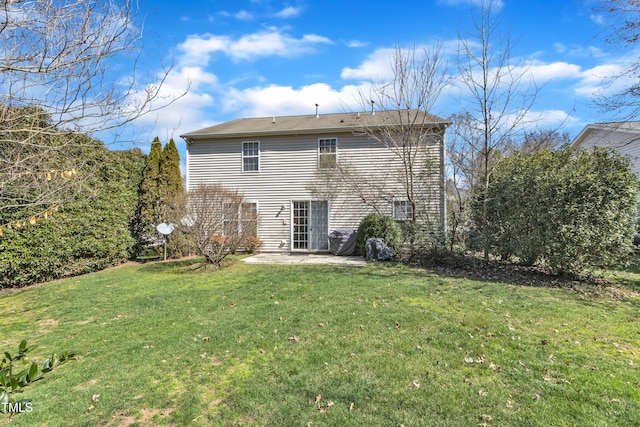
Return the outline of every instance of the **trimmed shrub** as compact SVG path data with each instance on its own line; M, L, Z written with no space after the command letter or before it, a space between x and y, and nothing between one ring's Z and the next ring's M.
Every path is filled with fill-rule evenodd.
M131 231L135 224L135 213L138 200L137 193L145 156L139 149L123 151L110 151L96 140L89 145L68 150L67 156L82 156L86 165L73 179L82 180L80 190L67 202L57 208L54 213L46 218L39 216L37 221L27 221L21 220L37 214L26 210L18 210L13 217L6 217L2 220L13 225L11 229L6 228L0 237L0 287L17 287L39 282L96 271L129 260L135 241ZM15 226L20 221L20 227Z
M373 237L378 237L383 239L387 245L394 249L394 254L398 254L402 248L403 240L402 230L400 225L391 217L373 213L366 216L359 225L357 232L356 246L360 255L365 255L366 251L365 246L367 239Z
M635 229L637 180L629 170L629 160L616 152L603 149L577 152L568 149L553 151L544 150L535 154L515 153L503 159L496 167L489 190L488 221L490 252L504 259L512 259L526 265L541 264L554 273L576 273L623 266L629 260ZM472 206L475 223L481 224L482 204L480 200Z

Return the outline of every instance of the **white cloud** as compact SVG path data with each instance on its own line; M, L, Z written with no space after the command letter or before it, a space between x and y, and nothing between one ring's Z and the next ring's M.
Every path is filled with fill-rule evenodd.
M553 80L566 79L580 79L582 70L580 66L565 61L547 62L536 60L531 62L516 66L515 65L509 68L505 67L501 70L492 69L488 73L501 84L508 84L507 78L509 75L522 76L522 85L526 85L530 78L537 83L545 83ZM391 48L383 48L372 52L358 67L346 67L342 69L341 78L349 80L375 82L388 81L393 78L391 63L395 50ZM453 48L451 43L446 44L445 54L451 53ZM462 90L465 86L457 78L458 82L453 84ZM447 91L460 92L454 86Z
M300 39L296 39L286 34L284 34L278 29L272 28L266 31L242 37L231 45L227 52L232 57L238 59L249 59L261 56L271 56L294 57L313 52L315 45L322 44L330 44L331 42L328 38L312 34L305 35Z
M567 62L559 61L548 63L537 60L527 64L508 66L506 65L500 68L492 68L488 70L489 85L499 91L507 93L514 91L523 91L528 93L528 96L534 96L539 90L543 90L540 85L558 83L561 81L570 81L562 84L568 85L572 81L578 80L582 78L582 70L579 65L573 64ZM466 93L468 93L468 87L464 80L468 77L460 74L454 74L452 84L457 88L452 91L464 98ZM482 82L482 71L479 67L472 70L472 78L474 82Z
M350 40L345 42L345 45L350 48L361 48L367 46L368 44L369 43L358 40Z
M573 57L589 57L598 58L608 56L608 53L604 51L600 48L593 46L586 46L574 45L568 46L563 43L554 43L553 47L556 52L565 55Z
M531 110L524 113L521 117L522 128L526 130L532 130L538 128L542 128L553 129L561 127L569 127L577 123L580 120L563 110L553 109L549 110L545 110L539 111Z
M566 53L568 49L566 45L564 43L558 42L553 44L554 50L558 53Z
M228 12L226 11L222 11L218 12L218 15L227 18L233 18L238 20L247 22L252 20L255 18L253 14L252 13L245 10L240 10L240 11L233 13Z
M274 15L276 17L285 19L289 18L293 18L297 17L301 15L303 11L301 7L291 7L291 6L283 9Z
M232 89L226 94L225 99L224 109L230 111L239 111L244 117L264 117L286 115L315 114L315 103L319 104L319 113L330 113L342 111L346 108L357 108L357 93L359 88L355 86L345 86L338 90L325 83L316 83L298 88L287 86L270 85L266 87L255 87L242 90Z
M186 64L201 65L205 65L209 63L211 54L218 51L224 51L231 42L230 38L226 36L217 36L209 34L206 34L202 36L197 35L189 36L186 41L178 46L178 49L184 53L184 57L180 61Z
M597 95L602 91L604 82L620 75L625 68L619 64L611 63L599 65L584 71L581 75L581 80L575 88L575 93L581 96L592 97ZM615 91L622 88L626 83L621 79L611 86L610 85L609 90Z
M293 37L286 33L283 28L271 27L265 30L234 39L228 36L209 34L189 36L186 41L178 46L184 54L182 61L188 64L207 65L210 61L211 55L217 52L221 52L235 60L250 60L262 57L274 56L283 57L295 57L314 52L317 45L332 44L331 40L325 37L314 34L308 34L298 38Z
M363 81L371 81L386 80L392 77L391 63L390 61L395 50L391 48L382 48L376 50L371 54L356 68L346 67L342 69L341 76L344 79L351 79Z
M254 19L254 17L250 12L243 10L241 10L235 14L234 17L239 20L242 21L250 21Z
M636 70L638 58L640 57L640 48L634 48L617 57L608 54L606 60L597 65L585 70L581 73L580 80L575 89L575 94L583 96L605 96L612 95L625 89L637 83L637 73L631 71Z
M578 65L565 62L541 63L543 62L536 61L536 62L523 68L520 68L515 71L526 71L531 74L531 75L537 83L545 82L558 79L575 78L580 76L581 71L581 67Z
M199 67L182 67L171 71L165 78L159 91L157 99L151 106L155 110L137 119L135 125L140 129L146 129L150 132L166 139L171 138L177 138L181 132L207 126L210 120L206 115L206 109L214 107L217 103L213 95L219 86L218 78L213 74L206 71ZM145 98L146 92L151 86L140 89L136 96L140 101Z
M350 80L369 81L375 81L376 82L387 81L393 78L392 62L395 55L396 48L378 48L367 56L363 62L356 67L343 67L341 74L341 78ZM449 40L447 41L436 41L431 45L423 44L412 46L401 46L399 47L409 53L415 49L416 60L422 60L423 51L432 53L437 45L440 50L441 57L455 55L458 45L456 40ZM360 47L360 44L355 44L356 47Z
M170 73L165 83L172 87L189 87L194 90L198 90L216 85L218 82L218 78L213 74L206 71L200 67L192 67L184 66L174 73Z

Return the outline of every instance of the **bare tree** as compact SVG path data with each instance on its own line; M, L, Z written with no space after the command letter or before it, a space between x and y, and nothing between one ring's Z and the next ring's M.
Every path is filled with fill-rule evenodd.
M46 211L53 205L66 198L70 190L77 187L76 176L79 166L72 158L68 149L65 157L63 148L71 144L78 145L91 143L88 137L80 135L66 135L62 133L50 133L46 129L49 123L44 113L33 107L0 108L0 190L0 225L3 214L27 207L44 207ZM44 129L44 135L31 135L38 129ZM23 141L29 138L29 143L20 143L15 141Z
M589 3L592 9L604 22L602 36L611 47L616 48L625 53L634 49L640 39L640 2L636 0L595 0ZM595 99L596 104L605 112L615 112L620 116L620 120L636 119L640 110L640 59L635 54L625 56L627 62L618 74L605 79L600 90Z
M543 150L553 150L570 144L571 139L567 131L561 132L556 129L534 129L536 130L526 131L524 134L522 141L518 144L517 149L527 153L534 153Z
M460 140L456 146L461 150L466 151L474 163L478 158L481 163L481 174L477 184L481 186L480 196L483 212L480 227L483 238L484 256L488 257L488 241L487 214L488 193L496 152L509 150L516 133L525 125L527 115L536 100L537 88L530 75L528 67L515 63L511 55L513 47L510 36L501 34L498 20L493 13L497 0L480 0L480 13L472 18L473 32L469 34L459 34L458 71L459 82L469 96L462 101L463 114L470 118L467 136Z
M251 244L256 235L258 218L257 211L254 204L247 203L236 190L227 189L219 185L201 184L187 193L188 217L180 223L179 227L182 232L190 236L199 254L205 257L207 262L219 265L226 256L241 249L247 244Z
M160 88L170 68L158 75L153 72L153 81L144 83L137 78L140 73L141 32L134 0L0 0L0 130L0 212L22 208L46 212L52 205L64 201L62 196L72 180L82 173L82 160L64 157L68 147L82 145L85 136L93 137L99 132L117 129L143 115L172 101L161 96Z
M444 150L443 144L444 134L448 122L429 113L448 82L447 65L443 57L441 43L429 48L412 47L408 48L396 47L390 59L391 78L373 81L368 92L360 91L358 100L362 111L370 110L371 114L363 115L355 133L373 139L392 153L396 161L385 165L383 175L373 180L370 174L362 179L347 164L340 176L347 178L342 182L351 183L350 190L375 208L384 200L388 200L396 192L387 187L400 188L403 196L409 204L407 210L412 214L413 224L420 225L430 238L441 241L444 228L444 178L443 174Z
M373 209L377 214L384 214L384 206L388 206L393 197L390 193L387 184L390 172L388 168L376 168L378 175L377 179L372 179L354 163L342 158L335 163L334 167L328 168L318 168L316 172L316 179L307 185L308 189L322 199L330 199L340 193L346 193L353 197L356 197L363 205Z
M472 191L478 184L481 178L483 167L483 163L480 157L481 134L476 127L477 123L470 114L469 112L450 115L451 124L447 146L447 164L448 170L447 189L448 241L450 250L454 250L456 246L464 246L466 236L464 230L468 231L470 219L469 214L469 205L472 195Z

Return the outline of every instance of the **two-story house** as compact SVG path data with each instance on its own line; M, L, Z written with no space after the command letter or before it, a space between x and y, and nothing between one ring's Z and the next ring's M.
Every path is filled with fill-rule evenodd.
M431 221L443 230L445 225L444 162L445 151L444 137L449 121L422 111L408 110L239 119L180 135L187 142L186 185L188 191L202 183L215 184L240 191L251 210L258 213L257 233L265 252L328 251L328 235L333 230L341 228L357 229L362 218L373 211L393 216L400 221Z

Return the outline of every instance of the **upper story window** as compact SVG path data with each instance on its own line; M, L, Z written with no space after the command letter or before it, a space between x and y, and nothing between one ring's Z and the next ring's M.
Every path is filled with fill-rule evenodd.
M318 168L335 168L337 164L337 138L322 138L318 140Z
M259 170L260 141L249 141L247 142L242 142L242 172L258 172Z
M398 221L411 221L414 219L413 214L413 208L411 202L408 200L393 200L393 217Z

